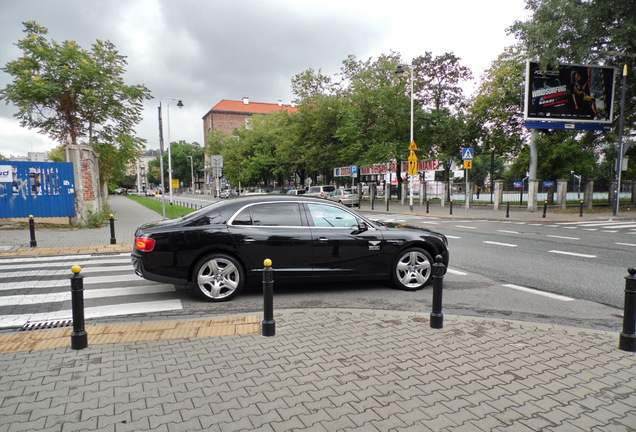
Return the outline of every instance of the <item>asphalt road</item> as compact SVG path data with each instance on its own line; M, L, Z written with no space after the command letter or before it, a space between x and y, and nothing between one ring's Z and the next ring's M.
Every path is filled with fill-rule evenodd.
M376 219L387 222L404 223L434 229L447 235L452 256L451 267L478 274L494 280L617 307L623 307L624 277L628 274L626 268L636 266L636 222L622 221L569 222L559 223L550 222L536 223L478 220L438 219L404 215L375 215Z
M609 221L568 223L516 223L498 220L453 219L412 215L373 213L372 217L387 223L400 223L433 229L448 235L451 253L451 263L444 281L444 313L514 319L615 331L621 331L624 279L628 267L636 265L636 222L613 222ZM108 322L128 319L132 316L154 318L221 315L240 312L258 312L263 310L262 290L258 282L249 286L233 302L209 303L200 300L187 289L144 281L133 274L128 253L115 257L85 257L88 318ZM0 263L0 328L19 325L26 321L45 321L66 316L70 309L68 294L68 268L77 262L77 257L56 257L57 263L47 258L21 261L9 259ZM275 308L337 307L414 311L428 317L431 311L432 291L430 287L414 292L395 290L388 282L333 284L280 284L275 282ZM209 203L209 199L193 197L201 205Z

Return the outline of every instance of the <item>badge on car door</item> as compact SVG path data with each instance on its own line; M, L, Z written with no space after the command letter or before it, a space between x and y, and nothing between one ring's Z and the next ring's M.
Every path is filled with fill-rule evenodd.
M369 250L372 251L380 250L380 247L381 241L369 241Z

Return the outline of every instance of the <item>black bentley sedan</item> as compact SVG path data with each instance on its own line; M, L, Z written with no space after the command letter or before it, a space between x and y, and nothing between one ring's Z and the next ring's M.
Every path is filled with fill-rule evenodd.
M135 243L132 259L136 273L146 279L179 285L190 285L197 294L208 301L226 301L237 295L249 280L261 280L265 259L271 259L276 281L367 280L392 280L397 289L418 290L430 280L435 256L441 255L444 265L448 265L449 256L446 237L441 234L423 229L390 228L366 218L338 203L311 197L263 195L233 198L217 202L180 218L165 220L140 226L135 233Z

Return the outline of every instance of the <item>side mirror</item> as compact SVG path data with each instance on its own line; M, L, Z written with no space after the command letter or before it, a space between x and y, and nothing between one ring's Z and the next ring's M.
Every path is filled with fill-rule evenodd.
M358 231L359 233L363 232L368 231L369 227L365 221L360 221L362 220L358 221Z

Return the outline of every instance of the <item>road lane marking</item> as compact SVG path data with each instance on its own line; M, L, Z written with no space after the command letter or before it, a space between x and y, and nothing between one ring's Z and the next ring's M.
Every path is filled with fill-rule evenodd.
M489 241L483 241L483 243L495 245L509 247L516 247L519 245L513 244L504 243Z
M596 256L594 255L583 254L571 252L555 250L550 250L549 253L554 253L559 254L572 256L586 258L596 258Z
M580 238L572 237L563 236L553 235L546 235L547 237L563 239L572 240L580 240Z
M626 243L621 243L619 242L614 244L618 245L627 246L633 247L636 247L636 244Z
M520 233L516 231L504 230L497 230L498 232L514 234L518 234Z
M516 290L530 293L562 301L574 301L575 299L573 298L541 291L533 289L512 284L505 284L502 286Z
M460 239L463 237L454 236L450 235L446 235L446 238L451 239Z
M477 227L472 226L468 226L456 225L456 228L474 229L477 229Z
M467 275L467 273L456 270L450 269L451 268L447 269L447 273L463 276Z

